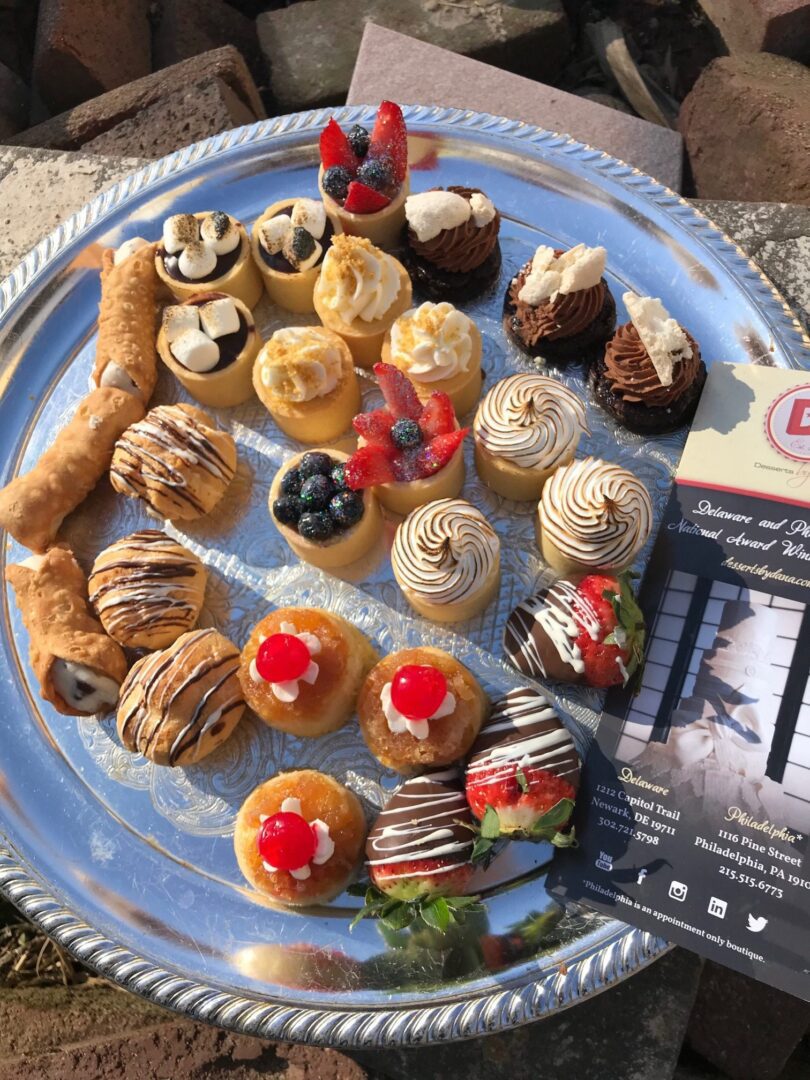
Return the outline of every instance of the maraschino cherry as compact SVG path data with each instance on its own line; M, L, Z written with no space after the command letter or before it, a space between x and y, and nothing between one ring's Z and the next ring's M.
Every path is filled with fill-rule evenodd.
M305 673L310 663L310 654L306 644L295 635L286 633L275 633L266 638L259 647L256 657L256 669L261 678L270 683L281 683L298 679Z
M310 862L315 853L317 844L313 828L300 814L281 811L267 818L262 824L258 837L258 845L260 856L268 865L278 869L290 871L300 869Z
M410 720L429 720L440 708L447 692L447 682L445 676L437 669L428 665L404 665L397 670L392 681L391 692L391 702L400 714Z

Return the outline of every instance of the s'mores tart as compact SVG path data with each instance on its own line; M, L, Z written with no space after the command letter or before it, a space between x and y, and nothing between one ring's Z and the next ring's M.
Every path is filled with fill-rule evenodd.
M377 653L362 633L341 617L320 608L288 608L276 609L258 623L242 651L239 677L249 706L270 726L297 736L317 737L340 728L352 715L363 680L378 658Z
M230 736L243 714L245 705L238 677L239 651L230 641L214 629L203 629L184 634L165 650L152 653L137 661L122 685L117 716L117 728L122 744L132 752L140 753L158 765L175 766L200 762Z
M180 543L159 530L145 529L133 533L117 541L99 554L95 561L88 583L90 602L106 631L112 638L127 648L152 650L166 647L195 626L202 606L208 573L201 561Z
M366 831L365 817L359 800L351 791L329 776L309 769L281 773L255 789L240 808L236 821L234 841L236 857L241 871L249 883L268 898L283 905L300 906L325 903L341 893L354 876L361 859Z
M320 153L319 188L327 214L336 231L368 238L374 244L389 247L397 244L405 221L404 205L409 186L407 132L401 108L393 102L384 101L380 104L371 134L361 124L356 124L346 133L332 117L320 135Z
M251 241L253 257L264 282L265 289L271 301L290 311L301 313L314 311L313 290L320 272L321 263L336 227L327 216L322 202L308 198L289 198L274 203L258 218L253 227Z
M189 405L179 404L159 406L151 410L144 419L130 426L116 443L110 470L111 483L115 490L125 495L141 499L157 515L170 520L193 520L209 512L221 499L235 474L237 454L233 437L218 428L205 412Z
M223 292L206 292L194 295L179 305L170 305L164 309L157 344L158 353L165 364L196 401L209 406L228 407L243 403L251 395L253 365L262 343L249 308L238 299Z
M520 269L508 286L504 302L504 328L507 335L521 351L531 356L553 362L589 359L598 354L614 329L616 313L615 302L604 278L606 252L604 248L579 244L567 251L540 244L531 260Z
M344 339L359 367L369 368L379 360L385 335L395 319L410 307L412 298L411 280L401 263L363 237L336 234L323 260L322 270L313 292L314 307L323 325Z
M461 186L452 186L446 189L436 189L410 196L405 201L405 213L407 221L407 246L405 260L417 290L435 300L468 300L479 295L497 280L501 265L501 252L499 242L500 215L487 195L478 189Z
M502 379L492 387L478 408L473 426L476 468L479 476L491 489L506 498L523 501L538 499L547 480L557 468L573 460L581 435L590 435L583 401L558 380L536 373L518 373Z
M648 539L652 525L652 506L648 490L634 474L614 463L590 457L559 468L543 488L536 520L536 536L543 558L550 567L562 574L600 569L617 572L631 565Z
M417 647L389 655L374 667L366 679L360 694L357 711L362 734L370 750L382 764L406 775L451 763L465 756L477 735L488 709L488 701L480 685L472 673L447 652L431 647Z
M462 499L444 499L429 503L414 510L397 529L391 554L394 575L405 597L418 613L436 622L457 622L471 618L482 611L497 594L500 581L500 541L497 534L478 509Z
M160 281L180 302L203 290L222 292L237 298L250 309L256 306L263 292L260 273L252 258L249 239L243 225L223 210L171 215L163 224L162 237L155 253L155 268Z
M421 401L427 400L432 392L444 392L450 397L457 415L464 415L474 407L480 396L483 379L481 367L482 347L481 335L471 318L444 300L439 303L426 302L403 313L393 324L383 342L382 361L397 366L411 381Z
M272 483L269 496L269 506L272 519L287 544L303 560L324 569L334 569L348 566L364 556L376 545L382 535L383 521L378 502L372 490L355 491L348 486L345 473L349 458L347 454L334 450L312 450L295 456L279 469Z
M708 374L695 339L669 315L660 300L627 292L622 296L631 321L619 327L605 348L604 356L597 358L589 374L590 384L598 401L620 424L639 434L658 434L671 431L688 422L694 413Z
M259 354L254 365L253 380L256 393L282 431L302 442L312 444L330 442L344 433L361 404L360 389L350 350L342 338L322 326L284 327L274 332Z

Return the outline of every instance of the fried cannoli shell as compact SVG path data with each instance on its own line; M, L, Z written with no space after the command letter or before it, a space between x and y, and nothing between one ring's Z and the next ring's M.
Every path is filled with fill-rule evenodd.
M155 330L156 274L154 265L155 244L148 244L140 248L118 265L114 263L115 251L107 248L102 254L101 291L95 364L92 376L93 386L115 386L136 394L145 405L149 402L157 379L157 359Z
M64 518L83 501L109 466L116 441L128 426L144 417L144 407L138 398L119 389L104 387L92 391L82 400L70 422L62 429L31 471L14 479L0 491L0 527L4 528L21 544L33 551L42 552L53 542Z
M42 698L52 704L56 710L65 715L85 715L66 702L56 690L53 680L53 667L57 660L73 662L94 670L120 684L126 675L127 663L122 648L106 634L89 609L86 577L67 546L55 546L43 555L31 557L26 563L9 565L4 573L15 592L16 602L29 635L29 654L32 667L40 685Z

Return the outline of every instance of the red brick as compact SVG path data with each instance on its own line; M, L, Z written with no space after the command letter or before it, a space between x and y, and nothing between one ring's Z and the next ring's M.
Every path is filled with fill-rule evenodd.
M224 45L233 45L243 56L259 86L266 85L266 69L259 45L255 22L222 0L162 0L153 33L152 46L153 69L157 70Z
M708 17L718 30L730 53L740 53L764 51L789 57L806 62L810 60L810 2L806 0L698 0Z

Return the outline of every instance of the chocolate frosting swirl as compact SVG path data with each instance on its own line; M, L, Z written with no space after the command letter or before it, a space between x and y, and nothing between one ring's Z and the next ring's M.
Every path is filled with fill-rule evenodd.
M519 270L511 282L508 297L515 317L521 328L523 337L527 345L534 345L541 339L552 340L571 337L581 332L591 325L604 307L607 286L604 279L593 287L558 296L535 307L520 300L519 294L531 270L531 260ZM555 256L560 257L563 253L563 249L555 249Z
M699 347L688 331L684 331L692 351L691 358L683 358L674 365L672 383L667 386L662 385L655 368L634 324L629 322L618 328L614 336L607 344L604 357L604 376L608 382L611 390L625 401L653 406L667 406L687 393L698 374L701 362Z
M453 272L466 273L480 266L490 255L497 244L500 224L500 216L496 209L494 219L482 226L477 226L472 217L455 228L442 230L438 235L427 241L419 241L414 231L409 228L409 242L415 254L442 269ZM458 186L451 186L446 189L468 199L481 189Z

